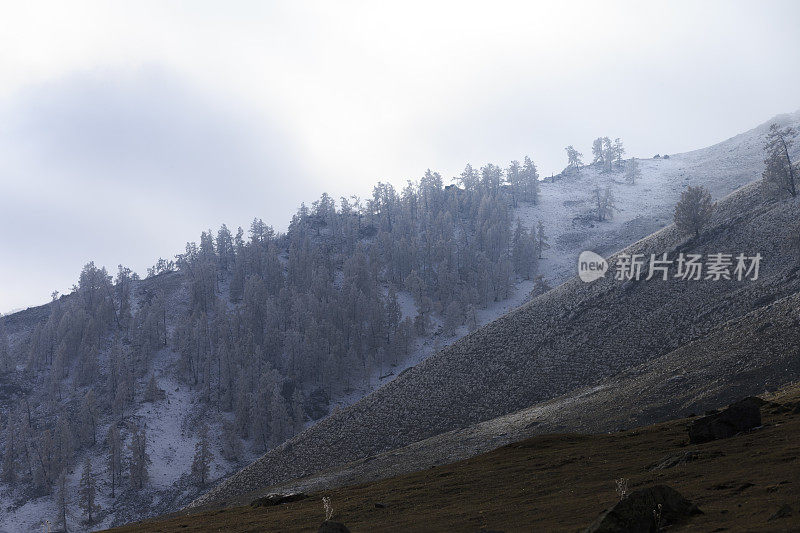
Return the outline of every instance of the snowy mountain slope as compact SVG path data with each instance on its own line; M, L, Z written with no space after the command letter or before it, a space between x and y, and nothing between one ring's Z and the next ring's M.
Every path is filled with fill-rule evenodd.
M710 148L663 159L641 161L643 179L635 186L622 184L622 173L603 174L594 167L585 167L578 176L568 176L541 182L541 202L535 206L523 205L515 212L528 227L542 220L552 247L544 256L540 269L552 286L572 276L576 256L584 249L594 249L603 253L617 250L667 224L671 219L672 206L685 184L707 183L717 197L760 174L763 126ZM241 464L228 463L219 455L221 424L227 415L208 411L199 395L178 379L175 369L178 355L168 348L157 353L153 361L153 375L166 397L154 403L138 402L128 417L147 427L152 466L150 484L138 494L124 491L113 500L108 497L110 490L105 473L105 457L99 452L92 456L93 465L98 471L100 503L104 510L101 525L117 524L171 511L189 502L199 491L187 480L195 445L197 422L203 420L210 426L214 459L211 478L216 481L235 471ZM394 368L376 368L369 380L342 397L332 398L333 406L345 407L354 403L379 386L391 382L405 370L418 364L468 333L466 325L459 326L455 335L444 335L440 317L433 315L433 333L417 339L411 354ZM35 496L0 485L1 501L14 503L0 507L0 528L11 531L40 528L46 519L53 523L55 504L52 496ZM170 334L188 307L188 290L181 274L172 273L137 283L134 309L140 299L155 290L154 282L168 289L167 321ZM47 305L2 317L13 348L22 341L36 323L46 320L50 310ZM595 186L612 187L618 199L619 211L611 221L593 224L587 215L590 207L587 197ZM533 287L533 281L517 280L511 297L477 310L477 325L486 324L524 303ZM398 294L403 316L413 317L417 310L409 293ZM71 470L69 481L74 487L80 476L79 463ZM73 501L70 525L80 527L77 507ZM256 458L251 446L245 446L244 462ZM97 434L103 438L109 421L103 420ZM227 283L225 279L220 285L220 296L226 297ZM145 389L146 376L140 380L137 388ZM786 119L797 123L800 115L795 114ZM103 352L100 363L105 365L108 354Z
M116 498L111 498L111 485L106 470L107 458L104 450L96 447L81 451L76 462L67 474L67 484L77 488L82 472L82 466L87 457L92 461L97 485L97 502L101 509L93 529L122 524L147 516L166 513L190 501L199 491L188 479L197 436L196 431L198 418L202 417L209 426L215 442L219 440L222 417L217 413L207 412L202 403L200 395L175 377L174 367L179 355L165 347L154 356L152 371L159 389L163 391L163 399L150 403L140 399L126 415L126 423L135 423L146 428L148 439L148 454L151 460L150 479L145 489L138 492L129 489L126 484L116 487ZM54 495L37 495L26 487L13 487L0 482L0 532L32 531L56 527L57 508ZM185 283L179 273L169 273L135 283L132 304L135 310L141 299L157 290L164 291L168 301L166 318L169 332L186 308L188 299ZM34 325L47 319L50 306L45 305L4 317L12 349L27 336ZM21 383L28 383L35 396L27 396L26 402L36 405L36 390L46 390L45 382L32 373L24 371L21 364L17 372L0 376L0 382L15 380ZM67 519L69 531L80 531L86 527L79 511L76 490L68 508ZM230 463L216 453L212 466L211 477L216 480L235 471L242 462ZM99 441L104 440L110 425L109 416L99 418L96 434ZM0 400L3 416L13 411L15 397L9 396ZM100 353L100 369L107 370L109 355L107 350ZM144 390L149 374L138 380L138 389ZM244 462L255 457L254 453L248 452L242 457ZM130 444L130 435L123 434L123 446Z
M777 297L797 290L798 279L785 280L793 260L786 249L787 227L798 218L795 203L773 210L757 185L733 194L721 204L704 239L690 245L706 253L727 252L760 253L771 260L762 266L762 278L742 286L732 282L697 282L690 285L650 283L631 285L608 279L588 286L574 279L448 347L351 407L330 417L266 455L192 504L199 505L218 503L263 487L326 469L520 409L589 384L666 353L709 332L720 321L731 320L750 311L752 302L764 297ZM758 169L762 155L750 148L759 145L763 127L709 149L669 160L673 178L686 175L680 161L690 161L696 177L709 176L709 184L718 191L725 186L712 154L732 154L724 165ZM689 245L671 226L628 249L644 253L679 252ZM613 346L605 340L610 334L617 340ZM747 224L752 217L760 218L758 224ZM759 178L760 171L750 175L751 181ZM742 184L735 182L727 187L735 189ZM609 237L597 230L594 236ZM747 232L735 231L745 225Z
M516 212L527 227L542 219L550 239L551 248L539 269L553 286L562 283L575 274L575 266L578 254L584 250L592 250L602 255L607 256L671 223L675 204L686 187L702 185L709 189L714 199L719 199L759 177L764 167L763 143L770 124L776 121L779 125L800 127L800 111L780 115L753 129L707 148L657 158L640 158L641 178L633 187L625 182L623 172L605 173L596 165L584 167L577 175L561 174L541 182L541 205L523 207ZM591 220L591 193L597 187L603 189L610 187L616 198L617 209L612 219L601 223ZM795 145L795 154L800 154L800 146Z
M763 143L770 124L800 127L800 111L777 116L753 129L706 148L664 157L639 159L641 177L634 186L625 183L623 172L605 173L596 165L584 166L577 175L565 173L543 180L540 185L540 202L536 205L520 205L513 214L527 227L534 227L540 220L544 225L551 248L545 253L538 269L552 288L574 276L577 258L581 251L588 250L607 256L651 234L672 222L674 206L685 187L703 185L709 189L714 199L719 199L758 178L764 167ZM451 344L469 332L463 325L455 336L446 337L439 327L431 337L419 340L413 354L388 375L376 372L369 385L336 402L339 407L346 407L378 386L388 383L402 371L422 361L433 353ZM484 325L521 305L527 300L534 285L532 280L517 280L513 295L508 299L478 310L478 324ZM592 220L591 191L597 188L611 188L617 201L617 210L612 219L601 223ZM793 153L800 158L800 145L795 145Z

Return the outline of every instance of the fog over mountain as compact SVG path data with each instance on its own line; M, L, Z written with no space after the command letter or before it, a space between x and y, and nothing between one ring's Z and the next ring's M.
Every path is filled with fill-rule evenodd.
M245 224L257 216L280 229L301 201L312 202L323 190L334 196L368 193L376 179L400 185L431 167L447 179L458 174L468 160L476 166L530 154L544 177L565 167L565 145L586 146L604 131L626 140L628 154L643 157L712 145L773 115L798 108L796 93L800 49L792 22L800 9L794 1L753 4L721 2L671 3L669 9L635 3L495 4L486 6L433 3L392 5L304 3L220 6L142 2L132 6L89 2L68 6L55 3L6 7L0 25L0 115L0 225L22 229L5 234L0 279L15 281L0 284L0 313L45 302L53 289L68 290L75 272L90 257L113 270L121 262L142 273L155 256L171 254L202 227Z

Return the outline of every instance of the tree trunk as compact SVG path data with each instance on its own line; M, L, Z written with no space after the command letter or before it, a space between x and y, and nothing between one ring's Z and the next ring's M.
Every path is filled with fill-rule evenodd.
M781 140L787 162L789 173L789 191L793 198L797 196L796 184L793 166L790 156L788 152L788 147L782 135Z

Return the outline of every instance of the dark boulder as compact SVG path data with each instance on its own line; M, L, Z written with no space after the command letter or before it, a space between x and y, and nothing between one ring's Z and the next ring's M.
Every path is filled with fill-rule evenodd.
M292 494L272 494L253 500L250 504L251 507L258 507L275 506L302 500L307 499L308 495L301 493L294 493Z
M705 416L692 422L689 428L690 443L697 444L731 437L741 432L761 426L761 418L760 407L764 401L753 397L749 397L732 404L720 412Z
M686 499L674 489L664 485L655 486L636 490L607 510L590 526L586 529L586 533L644 533L657 532L659 528L682 522L694 515L702 513L696 505Z
M342 523L330 520L325 520L320 526L317 533L350 533L350 530Z

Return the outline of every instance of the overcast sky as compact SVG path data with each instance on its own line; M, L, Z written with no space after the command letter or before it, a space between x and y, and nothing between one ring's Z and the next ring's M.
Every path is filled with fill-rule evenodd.
M564 146L573 144L587 155L594 136L622 137L629 155L644 157L701 148L745 131L776 114L800 109L800 2L482 2L230 2L0 2L0 313L46 302L52 290L68 291L83 264L91 259L115 272L120 262L141 273L159 257L171 257L207 228L245 226L256 216L282 230L302 200L309 204L321 194L366 196L378 179L399 185L431 168L450 178L467 164L503 163L530 155L546 176L566 165Z

